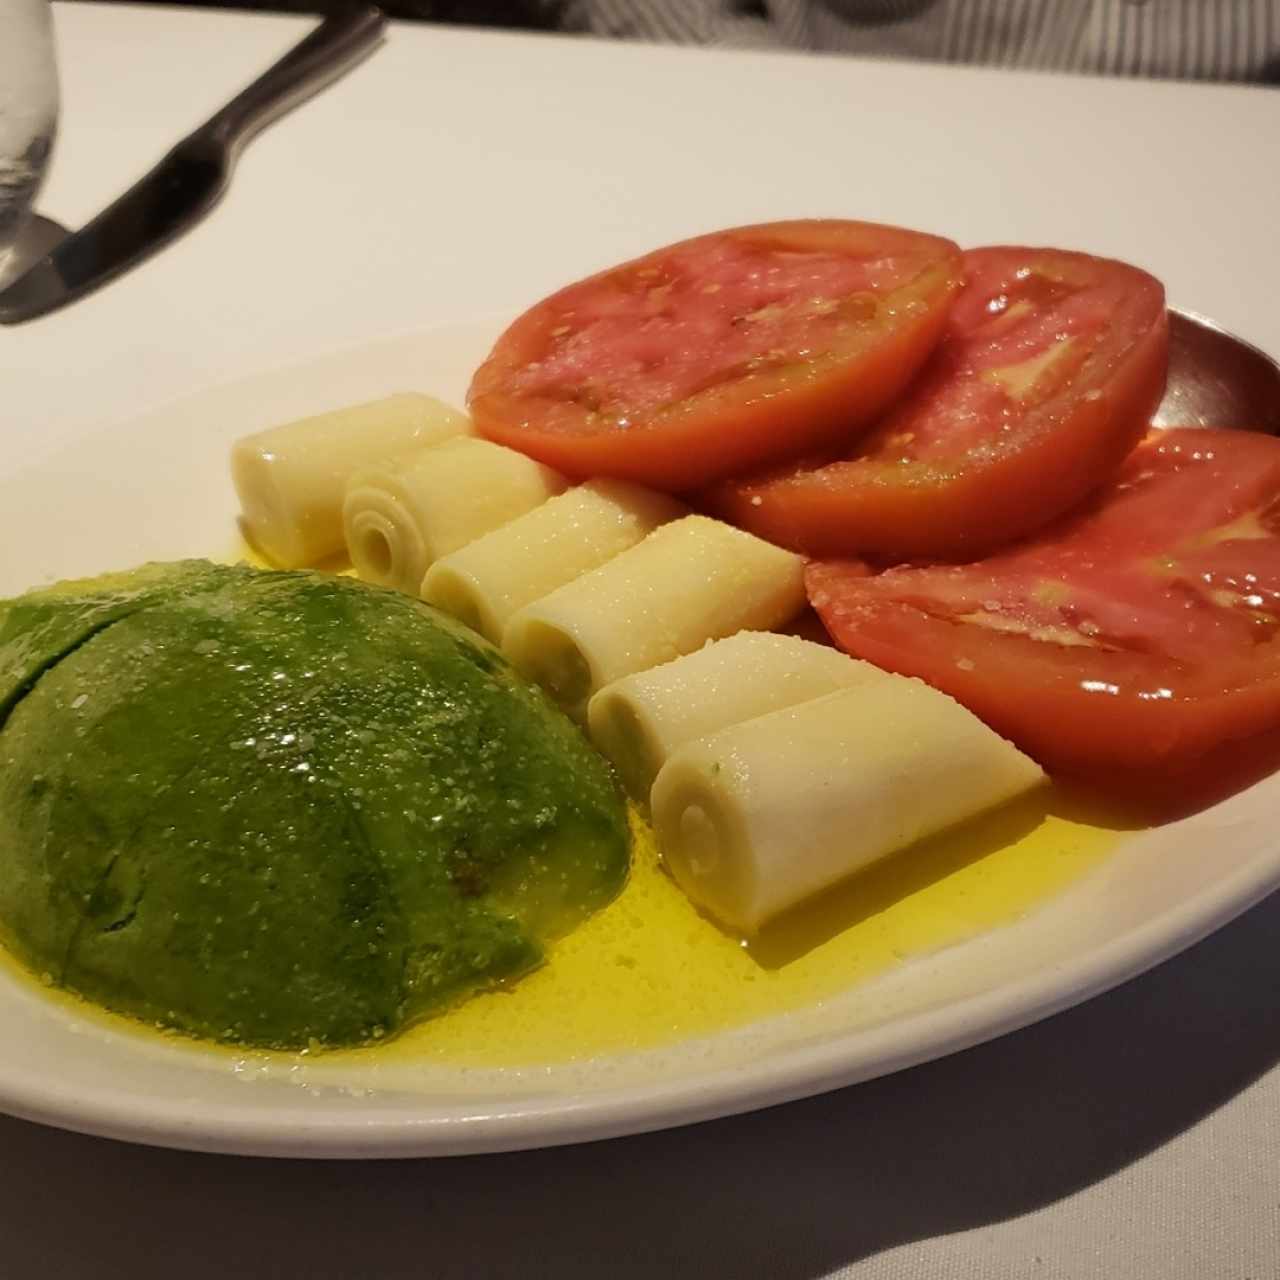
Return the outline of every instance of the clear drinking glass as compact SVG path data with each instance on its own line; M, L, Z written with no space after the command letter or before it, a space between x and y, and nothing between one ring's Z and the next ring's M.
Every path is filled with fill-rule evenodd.
M26 225L52 149L58 113L58 88L51 15L48 0L0 0L0 282L11 273L6 268L15 256L13 250Z

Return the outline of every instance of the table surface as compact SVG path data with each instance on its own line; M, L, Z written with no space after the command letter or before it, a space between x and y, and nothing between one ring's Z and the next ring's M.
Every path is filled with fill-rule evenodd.
M553 38L398 26L373 59L254 141L214 216L148 265L67 311L0 335L4 468L19 469L93 430L213 383L378 338L509 311L579 274L697 230L775 217L833 214L922 226L970 243L1035 240L1129 259L1165 279L1172 299L1280 352L1274 238L1280 171L1265 153L1280 133L1280 94L1270 90L1069 78L833 58L646 48ZM1280 900L1275 896L1182 956L1088 1005L964 1054L810 1101L677 1131L552 1151L449 1160L350 1164L246 1160L131 1147L0 1118L0 1272L7 1276L483 1276L964 1277L1280 1277ZM65 3L57 8L64 123L42 210L76 226L299 36L302 19Z

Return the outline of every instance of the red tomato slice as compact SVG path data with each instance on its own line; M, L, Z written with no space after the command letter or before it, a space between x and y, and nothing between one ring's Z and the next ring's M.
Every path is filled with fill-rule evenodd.
M964 254L968 284L952 311L945 340L915 387L853 451L825 464L820 460L727 482L708 494L706 505L728 520L779 544L813 555L870 555L887 558L969 558L1032 532L1076 505L1108 477L1142 436L1163 393L1168 341L1163 289L1153 277L1123 263L1045 249L987 248Z
M965 566L899 567L871 577L859 562L814 562L807 571L810 598L840 648L892 670L920 677L953 696L1052 771L1105 781L1115 788L1189 777L1217 753L1221 764L1240 741L1280 727L1280 440L1244 432L1189 428L1153 433L1134 451L1112 483L1086 508L1018 549Z
M684 492L750 467L796 456L872 422L914 377L939 339L960 280L959 249L949 240L876 224L829 220L778 222L724 231L678 243L571 285L538 304L515 321L474 376L467 400L478 432L576 477L614 476Z

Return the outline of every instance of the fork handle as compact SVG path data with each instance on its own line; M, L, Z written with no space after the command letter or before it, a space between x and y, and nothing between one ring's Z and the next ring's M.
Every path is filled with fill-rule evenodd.
M193 136L206 135L234 155L256 132L347 71L382 42L385 25L384 14L372 5L363 5L328 16L300 42L208 120Z

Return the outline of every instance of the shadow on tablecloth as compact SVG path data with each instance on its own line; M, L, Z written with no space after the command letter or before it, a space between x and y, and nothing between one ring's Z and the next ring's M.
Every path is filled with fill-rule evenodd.
M154 1278L305 1277L309 1280L492 1277L676 1277L810 1280L889 1246L1001 1221L1044 1206L1112 1174L1194 1124L1280 1061L1280 894L1191 951L1105 997L991 1044L887 1078L770 1111L671 1132L561 1150L452 1160L352 1163L253 1160L150 1150L0 1120L0 1273L13 1280L35 1277Z

